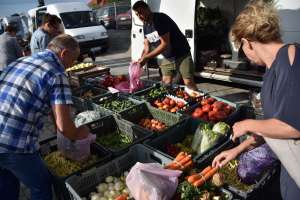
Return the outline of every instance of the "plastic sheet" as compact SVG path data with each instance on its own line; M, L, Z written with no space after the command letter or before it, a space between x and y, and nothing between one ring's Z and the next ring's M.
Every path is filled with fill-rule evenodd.
M89 136L87 138L80 140L73 141L67 138L63 135L61 133L57 132L57 147L60 152L66 157L72 160L79 161L83 161L87 159L90 155L90 144L96 140L96 135L92 134L89 134Z
M149 163L145 164L137 162L131 169L126 179L126 183L130 191L130 194L137 200L167 200L172 199L173 195L175 194L178 183L178 178L182 172L177 170L168 170L163 168L160 164L156 163Z

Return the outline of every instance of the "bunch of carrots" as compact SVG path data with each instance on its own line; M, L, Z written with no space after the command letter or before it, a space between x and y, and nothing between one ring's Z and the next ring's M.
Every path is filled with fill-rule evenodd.
M183 171L192 167L193 166L192 155L185 152L181 152L175 157L174 161L169 164L165 167L166 169L179 170Z
M191 184L196 187L200 187L212 177L218 170L218 169L219 168L215 167L208 166L199 173L197 173L187 177L187 181Z

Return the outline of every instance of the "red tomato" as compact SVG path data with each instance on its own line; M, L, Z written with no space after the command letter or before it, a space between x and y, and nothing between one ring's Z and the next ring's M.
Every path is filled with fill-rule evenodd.
M208 104L208 100L207 99L203 99L201 102L202 107L203 106L207 104Z
M207 113L211 110L211 106L208 104L207 104L202 107L202 111Z
M207 98L207 100L209 104L212 104L217 100L211 97L209 98Z

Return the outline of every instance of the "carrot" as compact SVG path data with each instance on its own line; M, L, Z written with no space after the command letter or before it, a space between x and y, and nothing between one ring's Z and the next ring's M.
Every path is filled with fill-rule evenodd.
M218 170L217 166L216 168L213 168L209 171L200 179L194 182L193 184L195 187L199 187L201 186L215 174Z
M184 164L184 169L186 169L192 166L193 165L193 161L192 160L188 161L188 162Z
M191 160L191 155L187 155L187 156L183 158L180 162L181 165L183 165Z
M206 173L212 169L211 166L209 166L207 167L199 173L196 174L188 177L188 181L189 183L193 183L197 180L204 176Z
M210 166L207 167L200 172L201 175L203 176L213 168Z

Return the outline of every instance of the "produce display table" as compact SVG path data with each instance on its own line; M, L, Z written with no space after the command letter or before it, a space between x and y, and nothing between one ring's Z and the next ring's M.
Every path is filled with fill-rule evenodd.
M84 79L91 77L96 77L105 74L109 74L110 70L110 68L104 67L106 66L94 64L93 66L89 67L67 72L69 77L70 83L70 84L78 87L83 85L84 81Z
M194 118L193 114L195 109L201 107L202 101L212 97L219 101L231 106L233 112L220 121L226 121L231 127L237 121L247 118L254 118L253 108L242 106L238 103L226 100L215 94L208 91L200 97L195 98L184 93L178 91L179 85L168 86L167 90L163 89L164 86L157 82L155 86L137 93L130 95L118 94L104 94L102 97L101 91L93 90L93 92L101 95L91 99L79 98L76 104L81 104L90 109L101 113L105 112L108 116L105 118L90 124L95 125L92 133L97 135L98 141L92 145L97 145L104 149L112 155L109 160L105 163L90 167L79 173L69 176L64 180L69 195L63 195L63 199L74 199L78 200L95 199L95 193L99 192L99 185L105 183L107 177L118 177L123 181L122 184L126 184L124 175L137 161L146 163L151 162L157 162L163 165L167 164L174 159L175 155L173 151L169 149L168 145L176 145L186 139L187 135L192 140L198 126L199 127L206 123L214 124L216 121L210 121L210 118L206 121L199 118ZM257 183L243 191L228 184L218 189L225 194L226 200L233 199L263 199L263 192L273 185L279 171L278 165L266 172ZM193 155L193 169L198 171L211 164L212 159L219 153L234 146L229 137L230 134L222 138L207 151L200 155ZM108 138L109 134L126 134L133 141L132 144L118 152L108 147L110 143L102 142L100 136L104 138ZM178 110L178 112L171 112L170 106L178 106L175 101L175 104L165 101L162 106L157 104L157 99L163 99L169 95L171 95L174 101L181 99L186 100L186 110ZM129 101L133 101L135 105L127 109L123 109L123 104L116 104L116 97ZM104 197L107 199L115 199L113 196L121 192L115 189L110 191L109 197ZM179 179L180 190L185 187L184 176ZM167 128L162 131L156 127L166 125ZM82 85L80 92L84 92L85 88L92 89ZM177 193L175 200L180 198ZM100 103L105 99L105 105ZM78 93L74 93L78 99ZM121 136L119 140L125 140ZM96 106L95 107L95 102L100 104ZM120 113L115 111L120 109ZM99 195L104 195L100 191Z

